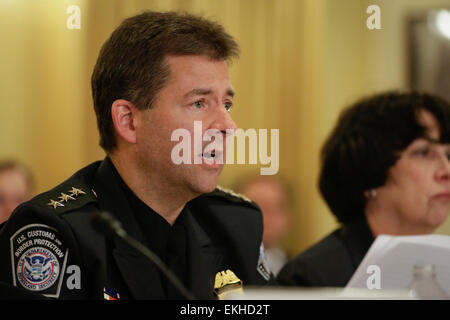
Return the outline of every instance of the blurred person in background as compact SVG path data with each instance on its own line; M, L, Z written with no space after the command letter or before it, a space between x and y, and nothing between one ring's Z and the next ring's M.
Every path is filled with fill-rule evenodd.
M321 168L319 182L320 191L331 211L342 224L341 227L287 263L278 276L278 280L281 285L328 287L342 287L347 284L376 237L381 234L398 235L415 235L432 233L446 220L450 207L450 104L438 97L415 92L407 93L387 92L363 99L342 112L336 126L324 144L321 156Z
M287 261L287 255L281 243L281 239L285 235L289 228L291 213L291 204L288 184L276 176L266 176L256 175L243 180L237 187L239 192L253 201L258 204L263 214L263 243L268 264L272 272L276 275Z
M30 171L24 165L17 161L13 160L5 160L0 162L0 223L2 223L8 219L14 209L20 204L30 198L32 190L32 177Z

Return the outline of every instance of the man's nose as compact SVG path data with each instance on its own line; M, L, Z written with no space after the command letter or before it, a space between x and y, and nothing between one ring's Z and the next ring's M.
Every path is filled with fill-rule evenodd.
M216 112L214 121L212 125L212 128L216 129L227 136L233 134L237 128L237 127L231 116L230 112L224 107L219 107L217 111Z

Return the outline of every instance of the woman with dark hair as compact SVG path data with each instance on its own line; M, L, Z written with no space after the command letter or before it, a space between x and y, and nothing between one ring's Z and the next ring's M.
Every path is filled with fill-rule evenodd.
M321 157L321 169L319 183L320 192L331 210L342 226L319 242L290 261L279 274L278 280L281 285L342 287L348 282L376 237L381 234L399 235L430 234L445 221L450 208L450 105L442 99L428 94L387 92L361 100L343 111L336 126L323 146Z

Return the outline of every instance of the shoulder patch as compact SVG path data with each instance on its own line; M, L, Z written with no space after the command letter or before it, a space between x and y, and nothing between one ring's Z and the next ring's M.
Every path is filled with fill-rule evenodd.
M25 226L17 231L10 239L11 258L13 282L14 286L21 287L31 291L38 292L48 297L58 297L60 292L68 255L68 250L61 241L57 230L47 225L41 224L31 224Z

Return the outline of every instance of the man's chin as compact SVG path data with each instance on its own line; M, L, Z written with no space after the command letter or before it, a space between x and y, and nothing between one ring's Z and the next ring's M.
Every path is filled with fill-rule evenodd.
M202 165L197 165L194 170L190 172L188 180L184 180L190 191L193 197L196 197L200 195L214 191L218 183L219 175L223 168L213 170L209 169L205 169Z
M199 185L198 191L199 195L202 194L209 193L213 191L214 191L217 186L217 181L216 181L212 183L203 183L200 187Z
M193 191L197 194L199 195L207 193L214 191L217 186L218 182L218 174L217 176L211 175L213 176L201 177L193 187Z

